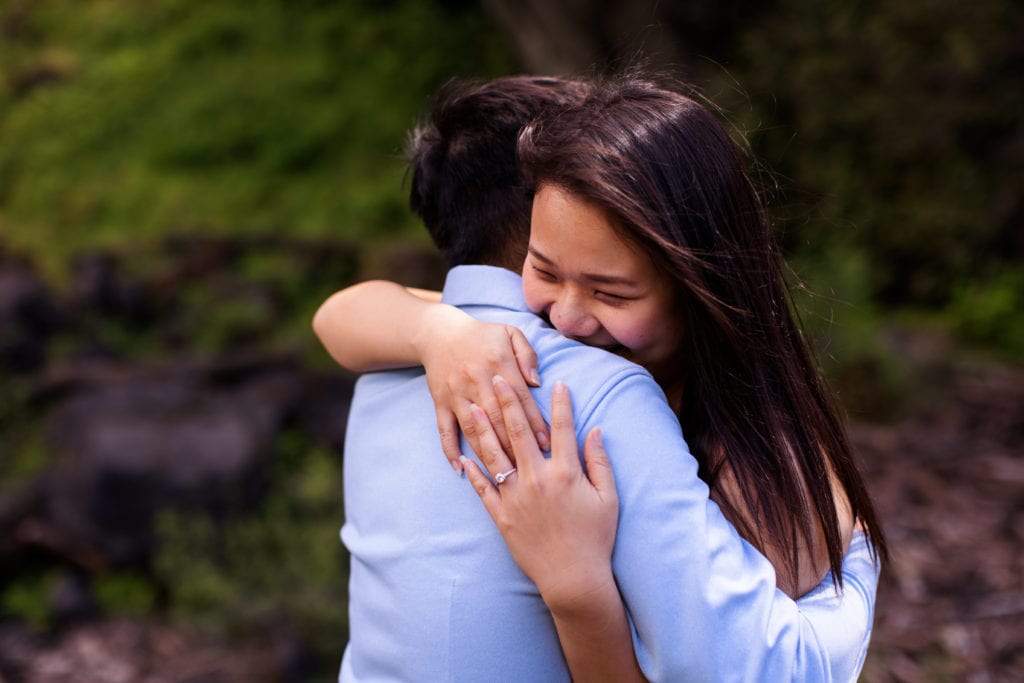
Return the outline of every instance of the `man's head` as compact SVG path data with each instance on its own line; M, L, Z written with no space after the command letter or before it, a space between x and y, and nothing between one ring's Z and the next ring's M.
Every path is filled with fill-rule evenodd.
M521 128L547 110L579 102L589 89L585 82L558 78L519 76L496 79L481 85L458 81L449 82L436 95L429 120L411 131L406 150L409 168L412 172L410 207L422 220L450 266L465 264L496 265L519 271L526 252L533 192L520 175L515 148Z

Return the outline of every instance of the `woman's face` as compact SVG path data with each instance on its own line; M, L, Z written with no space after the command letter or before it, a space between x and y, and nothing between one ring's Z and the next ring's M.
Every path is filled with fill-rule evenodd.
M556 186L542 185L536 193L533 205L530 244L523 271L525 299L531 310L547 317L562 334L591 346L604 348L644 366L658 378L658 365L670 357L678 346L681 332L673 309L674 297L670 280L658 271L648 255L619 237L603 210L592 203L577 198Z

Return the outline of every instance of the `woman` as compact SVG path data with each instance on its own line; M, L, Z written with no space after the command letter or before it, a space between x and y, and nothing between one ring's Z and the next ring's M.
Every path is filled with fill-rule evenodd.
M520 137L520 162L536 188L530 250L523 271L526 301L563 334L632 358L651 372L671 402L713 497L739 532L774 564L779 587L794 598L819 585L827 574L841 584L843 556L856 526L869 536L875 552L885 553L884 540L842 428L791 314L766 216L732 142L712 115L689 98L642 81L629 80L596 89L584 102L528 127ZM497 491L470 465L469 473L521 566L541 588L559 584L542 573L558 570L535 559L564 551L558 541L516 532L525 528L543 529L545 521L538 510L585 520L607 514L608 496L588 497L585 478L565 479L541 486L526 485L514 476ZM496 402L487 392L464 396L434 392L441 409L454 412L496 469L504 466L495 443L511 443L519 457L533 457L523 440L489 432L488 422L499 430L505 420L520 435L525 413L518 412L507 382L497 379L494 385L505 414L477 409L470 400L486 407ZM477 355L474 330L455 343L448 334L431 348L431 334L424 334L426 368L433 388L449 385L448 376L466 376L461 366ZM521 381L508 374L510 350L498 364L482 364L484 375L497 366L511 383ZM587 558L610 556L610 547L578 551ZM601 462L596 442L588 441L589 462ZM338 340L324 340L327 346L337 348Z

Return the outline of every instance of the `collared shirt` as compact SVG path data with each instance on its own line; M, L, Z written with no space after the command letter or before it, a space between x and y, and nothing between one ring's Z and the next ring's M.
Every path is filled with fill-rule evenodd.
M648 679L709 681L856 680L870 635L877 575L863 536L857 535L844 562L844 592L836 594L829 579L798 603L776 589L772 565L740 536L711 500L664 395L647 371L612 354L565 339L526 309L519 276L504 269L467 265L449 271L443 299L480 319L512 324L522 329L538 354L542 387L533 392L544 418L550 418L550 386L562 379L572 391L578 441L599 425L613 466L621 508L612 568L630 616L638 661ZM440 450L433 407L421 368L370 374L359 380L352 405L345 451L346 522L341 535L352 555L350 586L350 640L342 665L342 681L556 681L569 679L553 624L534 585L518 570L472 487L453 473Z

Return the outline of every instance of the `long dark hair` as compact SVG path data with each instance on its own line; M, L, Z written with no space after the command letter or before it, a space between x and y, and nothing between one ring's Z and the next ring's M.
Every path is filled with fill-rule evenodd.
M670 396L682 396L677 405L683 432L717 501L741 534L764 552L767 546L792 549L783 560L782 575L797 583L800 541L814 549L823 534L834 581L840 582L844 550L830 477L831 470L847 496L854 516L869 534L876 555L887 556L884 537L840 419L790 307L790 299L767 215L738 149L715 116L691 98L643 79L628 78L600 86L581 103L528 126L520 136L518 150L523 171L535 188L548 183L603 208L623 238L641 247L672 279L677 291L678 313L684 332L671 372L655 377ZM735 484L732 499L721 486L727 474Z

